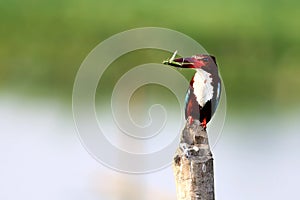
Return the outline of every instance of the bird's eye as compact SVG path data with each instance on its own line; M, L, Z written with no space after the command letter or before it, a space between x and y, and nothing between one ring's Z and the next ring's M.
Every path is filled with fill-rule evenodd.
M202 61L208 62L208 58L206 57L201 59L204 60Z

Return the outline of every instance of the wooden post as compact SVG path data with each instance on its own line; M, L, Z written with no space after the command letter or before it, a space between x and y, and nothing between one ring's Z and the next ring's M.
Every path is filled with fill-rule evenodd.
M194 120L192 124L187 121L184 129L182 132L180 143L175 155L173 162L173 168L175 177L177 194L177 200L214 200L214 181L213 158L210 149L208 141L208 137L207 132L203 129L198 120Z

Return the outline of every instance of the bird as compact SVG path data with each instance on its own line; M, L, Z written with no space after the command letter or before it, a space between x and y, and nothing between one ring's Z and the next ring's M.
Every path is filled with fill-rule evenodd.
M185 118L191 125L195 119L200 120L200 125L206 130L208 121L210 121L216 110L220 100L221 90L221 80L219 75L218 68L215 57L211 55L205 54L197 54L190 57L182 58L175 58L178 51L175 51L171 57L162 63L168 65L178 68L185 68L192 69L196 71L194 75L190 81L189 87L187 90L185 100Z

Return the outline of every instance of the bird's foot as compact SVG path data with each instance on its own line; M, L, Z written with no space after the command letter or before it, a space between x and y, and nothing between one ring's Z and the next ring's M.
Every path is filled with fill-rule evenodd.
M191 116L189 116L188 121L189 125L193 125L192 124L194 120Z
M200 125L202 126L205 131L207 127L207 125L206 118L204 118Z

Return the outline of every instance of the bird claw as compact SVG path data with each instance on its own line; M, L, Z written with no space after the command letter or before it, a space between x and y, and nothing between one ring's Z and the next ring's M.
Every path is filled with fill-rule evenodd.
M205 131L207 127L207 125L206 118L204 118L200 125L202 126Z
M189 126L190 125L193 123L194 119L190 116L188 119Z

